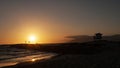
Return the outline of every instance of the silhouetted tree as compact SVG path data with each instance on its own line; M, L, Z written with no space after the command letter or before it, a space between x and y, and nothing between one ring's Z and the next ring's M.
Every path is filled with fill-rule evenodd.
M94 37L94 39L95 41L103 39L102 38L102 34L100 33L96 33Z

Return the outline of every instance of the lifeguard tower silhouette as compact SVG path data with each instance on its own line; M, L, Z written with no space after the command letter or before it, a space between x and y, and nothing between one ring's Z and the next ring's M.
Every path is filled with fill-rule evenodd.
M102 35L104 34L99 33L95 33L95 36L93 37L94 39L94 41L100 41L102 39Z

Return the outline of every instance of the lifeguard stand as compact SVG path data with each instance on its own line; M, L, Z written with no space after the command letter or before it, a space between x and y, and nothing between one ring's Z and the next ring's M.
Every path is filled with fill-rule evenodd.
M96 33L94 37L95 42L96 41L100 41L102 39L102 35L104 35L100 33Z

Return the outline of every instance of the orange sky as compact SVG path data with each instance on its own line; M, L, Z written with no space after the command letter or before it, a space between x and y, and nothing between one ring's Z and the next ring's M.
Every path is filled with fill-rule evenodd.
M13 0L0 0L0 40L0 44L17 43L23 43L26 41L28 41L28 36L32 34L36 36L37 40L36 43L50 43L65 42L70 39L65 38L66 36L77 35L94 35L94 33L99 32L103 33L104 35L119 34L120 32L120 12L120 6L119 1L95 1L93 0L89 1L70 0L71 1L66 0L62 1L63 0L55 0L57 1L48 0L44 1L40 0L23 0L25 1L19 0L21 1Z

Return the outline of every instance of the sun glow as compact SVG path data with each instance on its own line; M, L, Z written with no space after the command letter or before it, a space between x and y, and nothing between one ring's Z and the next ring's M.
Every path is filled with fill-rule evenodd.
M35 35L31 35L28 37L29 43L36 43L36 36Z

